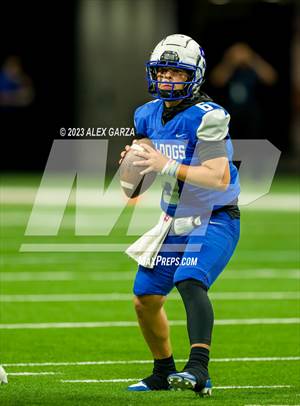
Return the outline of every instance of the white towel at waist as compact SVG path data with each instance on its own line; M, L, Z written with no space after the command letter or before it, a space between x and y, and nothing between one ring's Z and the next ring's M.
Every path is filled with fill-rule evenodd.
M169 231L172 224L172 217L163 212L160 217L158 224L151 229L143 235L140 238L127 248L126 254L138 262L138 264L151 269L154 268L156 258L162 246L163 242Z

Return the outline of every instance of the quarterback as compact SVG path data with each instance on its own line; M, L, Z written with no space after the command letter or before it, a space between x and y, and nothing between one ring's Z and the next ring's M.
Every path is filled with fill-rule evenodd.
M153 171L158 173L162 178L161 215L159 234L155 241L157 250L149 253L143 253L144 242L150 237L147 233L134 243L135 247L139 246L139 256L135 257L129 249L128 254L135 258L139 264L134 284L134 303L139 324L146 342L153 356L154 364L152 374L127 388L131 391L144 391L178 389L190 389L201 395L211 395L212 387L208 366L214 319L213 310L208 294L208 290L230 260L239 239L240 213L237 205L239 192L238 172L232 161L233 149L228 130L230 114L201 91L206 65L204 51L198 43L188 36L176 34L165 38L156 46L146 66L149 93L155 99L137 108L134 117L136 136L144 150L135 150L135 155L145 158L134 163L145 174ZM175 286L179 292L186 310L188 335L190 344L188 360L182 371L177 371L170 341L168 320L163 306L168 294ZM152 141L154 148L141 141L146 138ZM130 147L121 153L121 160Z

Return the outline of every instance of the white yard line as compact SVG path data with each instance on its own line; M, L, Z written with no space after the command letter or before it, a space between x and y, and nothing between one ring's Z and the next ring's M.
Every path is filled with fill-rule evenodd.
M135 272L71 272L65 271L43 272L38 271L36 272L0 272L0 281L5 282L23 282L30 281L72 281L76 280L89 281L87 280L96 281L108 281L133 280L135 276Z
M25 244L21 244L19 251L22 252L124 252L128 248L130 244L107 243L107 244L82 243L29 243L29 244L23 243Z
M116 243L62 243L25 243L20 245L19 252L54 252L58 253L65 252L74 252L78 253L83 252L124 252L130 245L130 243L118 243L116 239ZM256 262L258 261L271 261L286 262L297 261L299 258L299 251L291 249L292 250L260 251L254 251L250 250L244 251L239 250L235 255L235 258ZM199 250L199 245L195 244L194 246L190 245L190 249Z
M67 362L43 362L39 363L35 362L27 363L7 363L1 364L5 367L19 367L23 366L27 367L44 366L78 366L101 365L118 365L141 364L152 364L154 360L107 360L103 361L89 361ZM227 363L232 362L269 362L300 361L300 356L291 356L287 357L254 357L232 358L212 358L209 362ZM188 359L176 359L176 362L186 362Z
M300 361L300 356L291 356L289 357L250 357L230 358L215 358L210 361L217 362L267 362L288 361Z
M98 379L79 380L61 380L61 382L66 383L111 383L124 382L128 382L139 381L143 378L129 378L127 379L102 379L104 380Z
M101 322L64 322L54 323L27 323L5 324L0 324L0 330L7 329L41 329L64 328L100 328L123 327L138 327L138 323L134 321L103 321ZM293 324L300 324L300 318L258 318L254 319L223 319L215 320L215 325L270 325ZM186 326L186 320L174 320L168 322L172 326Z
M235 261L247 261L247 265L250 262L257 263L257 261L262 262L275 262L282 265L283 262L285 264L299 261L299 251L291 249L292 250L258 250L237 250L234 257ZM3 260L4 264L14 265L17 264L36 264L37 260L36 256L28 255L25 256L18 253L11 255L5 255ZM60 255L58 256L49 256L42 259L41 263L50 264L57 264L61 267L62 264L70 264L74 263L74 258L69 256ZM39 250L43 253L43 243L41 246L37 244ZM91 244L85 244L84 248L88 253L89 245ZM111 249L112 244L108 247L104 243L103 246ZM58 243L61 252L64 252L62 247ZM70 247L75 250L76 244ZM49 249L53 250L53 246L50 246ZM78 253L83 252L78 249ZM130 244L124 244L126 247ZM76 248L81 248L80 245Z
M128 293L95 293L93 294L40 294L30 295L32 294L24 295L1 295L0 302L12 303L45 302L109 302L132 301L132 294ZM252 300L300 300L300 292L294 291L296 292L218 292L210 293L210 298L215 301L229 301ZM180 295L173 293L168 296L168 300L180 300Z
M274 193L270 192L248 205L241 205L242 209L249 210L262 210L297 211L299 208L299 195L296 193ZM1 188L1 203L8 204L24 204L33 205L39 188L7 186ZM110 207L107 207L107 199L103 199L103 206L98 200L94 201L95 190L91 189L86 189L84 195L85 200L81 200L81 206L86 207L99 207L107 208L120 207L120 198L120 190L109 190L110 198ZM42 192L43 198L40 205L44 207L52 207L57 204L59 193L65 190L61 188L49 188L44 187ZM147 192L140 200L140 204L143 208L150 209L156 209L160 200L161 190L158 188ZM251 201L254 195L243 191L240 197L240 201ZM71 207L75 205L75 193L72 193L68 203Z
M257 386L247 385L245 386L217 386L212 388L215 389L219 390L234 389L269 389L286 388L290 388L293 386L291 385L259 385Z
M131 378L127 379L99 379L77 380L61 380L62 383L114 383L139 381L143 378ZM217 390L238 389L269 389L286 388L290 388L293 386L289 385L261 385L257 386L248 385L244 386L216 386L212 388Z
M268 279L300 279L300 269L275 269L263 268L261 269L254 269L227 271L223 272L221 276L222 279Z
M32 376L49 375L56 375L61 373L59 372L10 372L12 373L7 373L8 376Z
M49 272L45 271L29 272L23 271L25 272L0 272L0 282L9 282L44 281L71 281L75 280L94 281L122 281L133 280L135 276L135 272L83 272L57 271ZM228 270L223 273L221 277L223 279L232 279L236 280L245 279L300 279L300 270L296 269L275 269L261 268L263 269L243 270Z

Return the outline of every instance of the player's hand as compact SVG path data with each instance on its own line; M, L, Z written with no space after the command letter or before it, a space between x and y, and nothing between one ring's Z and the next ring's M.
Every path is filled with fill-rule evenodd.
M130 146L128 145L126 145L124 150L120 153L121 158L120 159L118 162L120 164L121 164L126 154L130 149Z
M134 154L141 157L145 158L145 160L141 161L134 161L133 164L135 166L148 167L139 173L143 175L153 171L156 172L160 172L164 167L169 160L170 159L165 156L159 151L146 144L142 143L138 145L141 145L144 149L146 151L134 151Z
M126 154L130 149L131 147L130 145L126 145L124 150L120 153L121 158L120 159L118 162L120 164L121 164ZM133 144L137 142L136 140L133 140Z

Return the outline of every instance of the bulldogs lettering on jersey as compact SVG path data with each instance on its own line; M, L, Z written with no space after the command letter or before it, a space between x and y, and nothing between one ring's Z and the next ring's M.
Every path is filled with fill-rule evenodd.
M185 146L184 144L178 145L172 143L160 142L156 141L155 143L154 141L155 148L161 152L164 155L171 159L178 160L184 160L186 157L185 150Z

